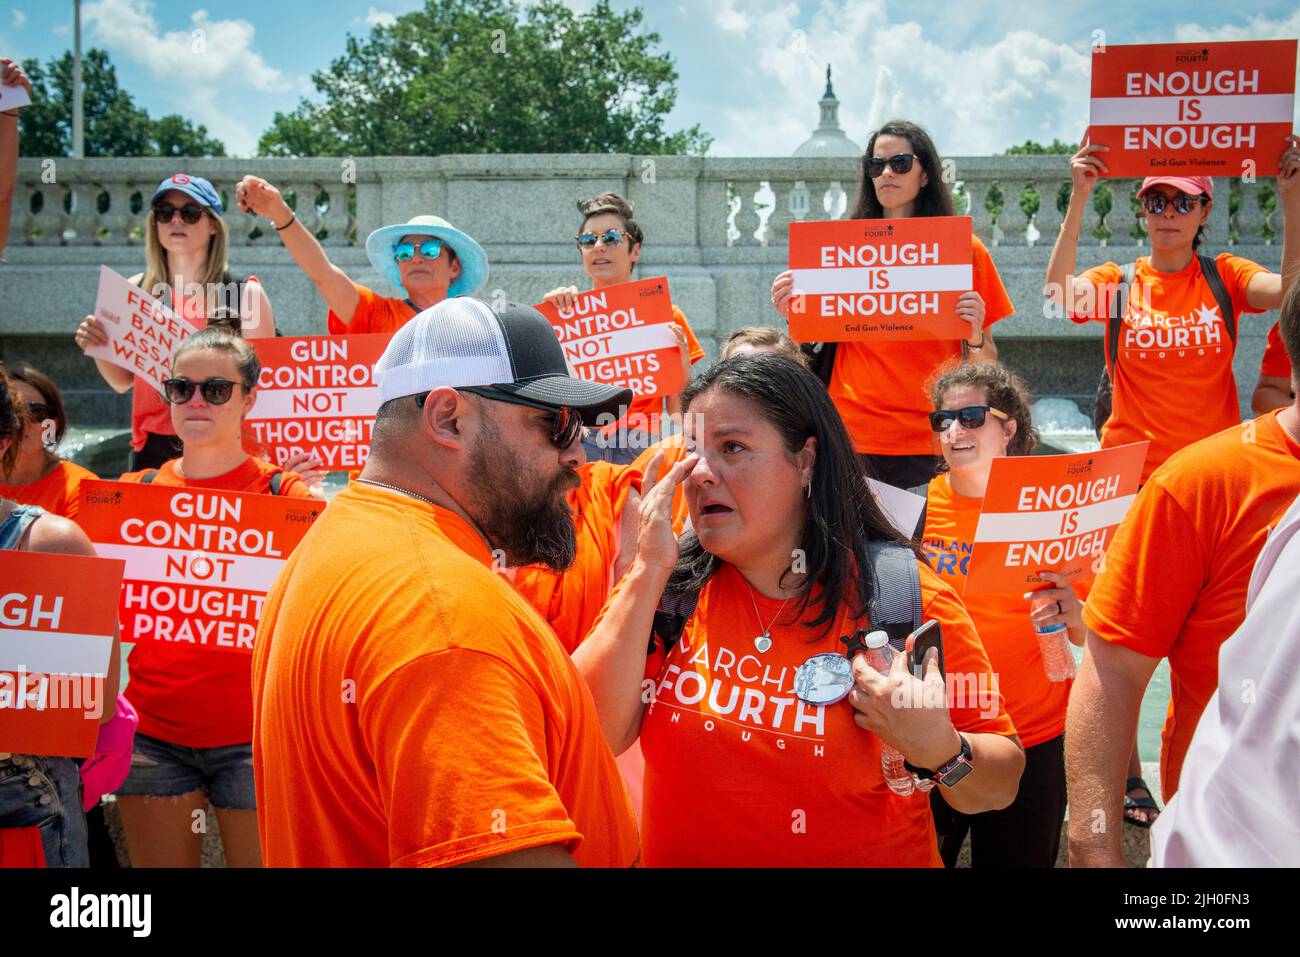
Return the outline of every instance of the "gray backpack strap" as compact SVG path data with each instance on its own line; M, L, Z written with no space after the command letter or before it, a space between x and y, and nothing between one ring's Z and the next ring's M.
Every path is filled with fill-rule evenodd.
M1107 355L1109 359L1109 368L1113 368L1118 361L1120 336L1122 332L1124 315L1126 310L1130 287L1135 280L1136 262L1131 262L1121 267L1121 278L1116 290L1116 294L1107 323Z
M680 639L689 620L695 611L699 598L699 591L664 591L661 596L659 604L654 615L648 653L653 653L659 645L666 651L670 650Z
M32 524L42 516L47 513L37 506L21 505L13 509L0 525L0 550L16 550L25 537Z
M1222 277L1218 270L1216 261L1213 257L1197 254L1203 275L1221 312L1231 341L1235 345L1237 341L1237 318L1232 301Z
M896 542L874 541L869 544L869 557L872 563L874 590L869 607L869 615L872 629L886 631L895 650L904 651L907 637L922 625L922 607L920 578L916 555L912 550Z

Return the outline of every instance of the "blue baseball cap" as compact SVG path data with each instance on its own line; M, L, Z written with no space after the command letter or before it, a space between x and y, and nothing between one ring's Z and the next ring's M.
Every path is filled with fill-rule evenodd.
M159 198L168 191L179 190L210 209L219 215L223 214L223 206L219 195L210 182L203 178L182 173L178 173L162 181L150 201L151 206L158 202Z

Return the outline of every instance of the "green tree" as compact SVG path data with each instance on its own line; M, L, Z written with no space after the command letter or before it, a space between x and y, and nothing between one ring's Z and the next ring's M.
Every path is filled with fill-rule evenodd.
M155 121L118 84L116 72L106 51L90 48L83 57L85 156L138 156L155 155L224 156L224 145L219 141L208 137L206 129L174 114ZM33 84L32 104L19 112L20 146L23 156L66 156L72 154L72 88L73 56L69 50L47 62L44 68L32 58L22 64Z
M1078 143L1071 144L1062 142L1058 139L1054 138L1051 144L1045 145L1027 139L1023 144L1011 147L1006 150L1004 155L1072 155L1078 151L1079 147Z
M291 114L277 113L258 147L266 155L433 155L447 153L501 153L618 152L703 155L712 141L698 126L669 134L663 120L676 103L676 70L670 55L654 53L660 35L640 32L642 13L638 8L619 14L601 0L587 13L575 13L558 0L546 0L522 10L509 0L426 0L425 8L400 16L394 24L376 26L364 41L348 36L345 54L312 76L323 103L303 100Z

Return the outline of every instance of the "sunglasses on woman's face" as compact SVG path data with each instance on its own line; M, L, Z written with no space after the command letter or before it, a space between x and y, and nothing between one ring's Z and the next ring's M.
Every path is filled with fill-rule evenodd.
M1171 197L1158 193L1150 193L1143 197L1143 205L1147 212L1156 215L1162 214L1171 202L1175 210L1181 215L1186 215L1198 208L1204 197L1199 195L1194 197L1183 193L1178 193Z
M430 239L422 242L418 245L402 241L394 246L394 257L397 262L405 262L411 260L418 249L422 258L430 261L438 259L443 247L442 241L437 239Z
M914 154L900 153L887 158L879 157L873 157L867 160L866 165L867 172L870 178L875 179L883 175L886 166L896 174L901 175L908 173L912 169L913 163L916 158Z
M481 387L462 387L460 390L486 399L525 406L551 412L552 418L549 439L554 446L561 450L567 450L583 433L584 428L581 414L578 410L568 407L556 407L529 400L507 392L497 390L490 386ZM417 402L422 406L428 393L417 397Z
M192 381L186 378L172 378L163 381L166 399L173 404L185 404L191 400L196 390L200 391L205 402L211 405L223 405L230 401L235 386L241 384L231 380L220 378L214 378L199 382Z
M955 419L967 431L979 429L985 425L987 414L991 413L997 418L1004 421L1008 420L1009 416L999 410L986 405L982 405L953 410L937 410L929 414L930 424L933 432L940 433L946 431Z
M612 227L599 236L593 232L584 232L577 235L576 242L580 249L587 250L593 249L599 240L606 246L620 246L624 240L624 231Z
M167 224L171 222L175 214L179 211L182 221L186 224L192 225L198 223L205 213L204 208L197 204L191 203L180 207L176 207L169 203L163 202L152 207L156 222L163 224Z
M27 403L26 406L31 422L38 423L48 420L53 420L55 417L53 409L50 405L43 403Z

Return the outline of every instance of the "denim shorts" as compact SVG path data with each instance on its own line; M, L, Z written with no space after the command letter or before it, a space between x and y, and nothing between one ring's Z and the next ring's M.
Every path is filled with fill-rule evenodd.
M251 743L211 748L193 748L172 744L137 732L128 776L115 793L119 796L176 797L201 790L205 792L214 808L225 810L252 810L256 808Z
M72 758L13 754L0 759L0 828L39 827L47 867L89 867L89 857L86 819L82 809L80 768Z

